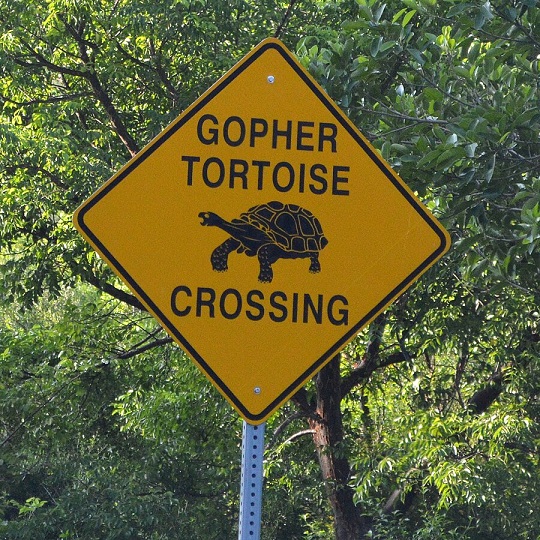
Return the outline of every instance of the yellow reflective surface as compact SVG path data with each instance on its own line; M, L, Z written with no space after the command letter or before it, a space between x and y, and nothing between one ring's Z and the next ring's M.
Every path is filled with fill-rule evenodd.
M267 39L253 50L79 208L73 220L78 229L249 423L261 423L313 375L360 330L449 249L450 241L446 232L278 40ZM270 259L271 277L266 267Z

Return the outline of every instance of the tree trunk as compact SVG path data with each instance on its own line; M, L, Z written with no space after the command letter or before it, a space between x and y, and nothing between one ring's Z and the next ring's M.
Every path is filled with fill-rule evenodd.
M343 427L340 406L341 397L339 356L337 356L317 375L315 382L317 389L317 401L316 410L319 420L315 416L309 419L310 427L314 430L313 437L328 499L333 512L335 536L336 540L361 540L369 529L366 519L361 516L360 508L353 503L353 489L347 485L350 475L350 466L340 445L343 441Z

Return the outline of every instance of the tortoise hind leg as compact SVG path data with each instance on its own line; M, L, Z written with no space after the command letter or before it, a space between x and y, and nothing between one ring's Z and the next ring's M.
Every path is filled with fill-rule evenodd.
M230 238L221 244L212 252L211 257L211 262L213 270L220 272L225 272L228 268L227 261L228 263L228 255L232 252L236 250L240 246L240 242L234 238Z
M312 273L317 273L321 271L321 268L318 256L318 252L317 252L310 255L311 265L310 263L309 272Z

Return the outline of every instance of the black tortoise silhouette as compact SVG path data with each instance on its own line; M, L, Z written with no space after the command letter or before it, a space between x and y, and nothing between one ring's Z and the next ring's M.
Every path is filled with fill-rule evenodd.
M259 282L270 283L273 278L272 264L281 258L308 258L312 261L308 270L313 273L320 272L319 253L328 243L318 219L309 211L295 204L286 204L276 201L271 201L251 208L239 217L229 222L212 212L199 212L202 226L217 226L231 236L211 253L211 263L214 270L220 272L227 271L228 255L234 251L251 256L257 255L260 265Z

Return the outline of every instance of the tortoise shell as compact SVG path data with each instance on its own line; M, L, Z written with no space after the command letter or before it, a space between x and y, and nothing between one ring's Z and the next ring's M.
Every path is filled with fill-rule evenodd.
M249 208L248 212L242 213L239 220L246 222L265 232L271 242L276 244L285 251L300 253L316 252L321 250L327 245L328 241L324 235L319 220L309 211L295 204L286 204L276 201L272 201Z

